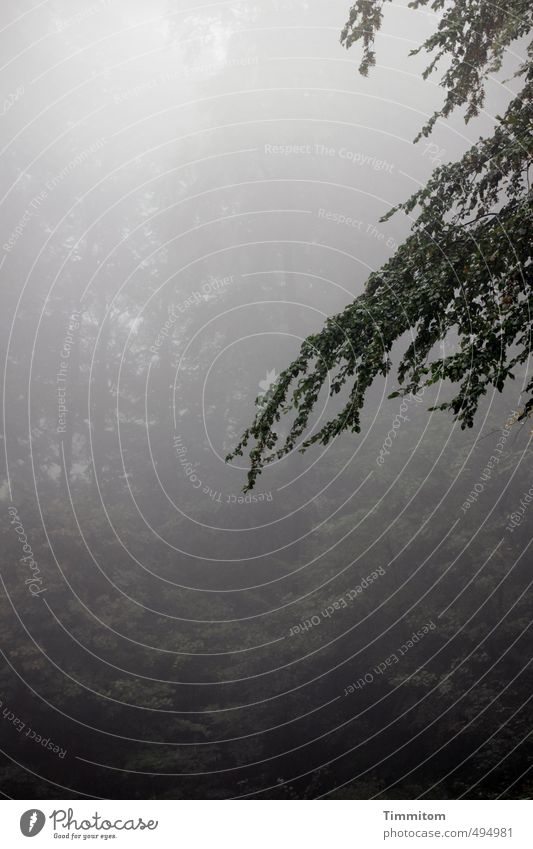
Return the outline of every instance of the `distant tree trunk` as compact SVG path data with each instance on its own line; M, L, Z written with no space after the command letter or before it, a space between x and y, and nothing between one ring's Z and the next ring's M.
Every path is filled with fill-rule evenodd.
M95 477L101 478L104 470L107 447L106 426L109 409L109 356L110 322L108 314L108 304L105 291L102 287L99 296L99 338L93 371L91 391L92 404L90 412L93 437L93 460Z
M78 418L78 406L80 398L79 391L80 369L80 351L81 317L80 318L80 327L72 332L73 341L71 345L67 381L68 388L67 397L68 413L66 419L66 431L63 437L63 441L65 462L62 468L63 476L66 484L70 481L72 473L74 453L74 447ZM69 326L77 306L73 304L69 313L67 321Z

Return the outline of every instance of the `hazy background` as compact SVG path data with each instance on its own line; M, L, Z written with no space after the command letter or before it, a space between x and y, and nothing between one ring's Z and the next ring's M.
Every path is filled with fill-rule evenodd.
M508 55L503 72L488 84L486 111L466 128L460 114L438 124L430 140L411 141L442 99L437 77L422 82L425 56L407 57L437 25L436 15L388 3L374 70L366 80L357 74L358 46L347 53L338 44L349 0L270 0L216 3L116 0L105 2L3 0L1 14L1 216L0 253L4 436L0 489L2 512L0 683L1 790L9 798L233 798L530 796L530 561L527 511L519 513L531 483L528 465L529 427L510 424L520 402L523 374L500 396L486 398L473 431L461 432L447 415L426 413L436 397L450 397L446 385L403 407L385 397L397 387L393 376L373 387L360 434L285 459L266 470L245 500L245 461L225 465L224 458L255 413L256 399L297 352L303 338L351 301L410 229L403 214L382 225L378 218L424 183L437 163L455 160L492 125L511 97L520 50ZM314 421L338 409L324 396Z

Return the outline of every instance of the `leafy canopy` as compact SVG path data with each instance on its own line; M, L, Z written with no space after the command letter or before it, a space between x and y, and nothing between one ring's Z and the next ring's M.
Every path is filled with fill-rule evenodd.
M399 209L415 218L409 237L381 269L368 277L364 293L340 313L327 319L322 330L304 340L298 356L281 374L228 459L241 455L252 439L247 489L252 489L264 465L290 452L305 431L320 391L329 379L331 396L346 388L349 396L340 412L304 440L300 452L317 442L325 445L343 431L360 432L360 415L368 389L378 375L387 375L393 366L389 355L394 343L408 331L412 338L400 361L397 374L399 389L388 397L413 393L444 379L454 384L454 397L433 409L450 410L463 427L471 427L482 396L493 386L500 392L516 367L528 360L532 332L531 197L529 170L533 162L532 125L533 48L530 41L526 60L514 75L523 79L523 87L497 122L492 136L478 141L458 162L437 167L425 187L380 219L384 222ZM487 76L499 70L507 46L531 32L532 7L529 0L512 0L503 5L476 0L456 0L445 5L443 0L413 0L411 7L429 6L436 13L444 9L436 31L413 54L425 49L432 59L423 76L431 75L442 58L448 65L440 83L446 92L442 108L433 114L416 139L428 135L438 118L448 116L455 107L464 107L467 122L483 107ZM365 76L375 62L374 38L382 23L384 0L356 0L340 39L347 48L361 40L363 51L359 71ZM528 417L533 406L533 378L524 390L525 398L519 420ZM290 411L294 416L288 435L281 439L275 424ZM453 331L458 341L451 354L435 347Z

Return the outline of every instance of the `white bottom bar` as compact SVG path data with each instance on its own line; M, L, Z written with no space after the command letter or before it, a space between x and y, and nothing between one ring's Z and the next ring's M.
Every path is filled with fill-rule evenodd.
M6 848L33 845L40 847L71 845L155 847L162 849L181 847L207 849L302 849L333 846L369 849L380 846L412 847L491 847L529 849L533 846L531 820L533 805L531 801L404 801L245 801L141 801L137 800L99 801L10 801L2 801L0 809L1 841ZM33 836L36 844L28 843Z

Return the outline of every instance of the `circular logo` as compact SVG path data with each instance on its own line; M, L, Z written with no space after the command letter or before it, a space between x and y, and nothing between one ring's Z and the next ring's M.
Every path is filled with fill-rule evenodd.
M44 827L46 820L45 814L41 811L37 809L31 809L22 814L20 821L20 829L23 835L27 837L32 837L37 835Z

